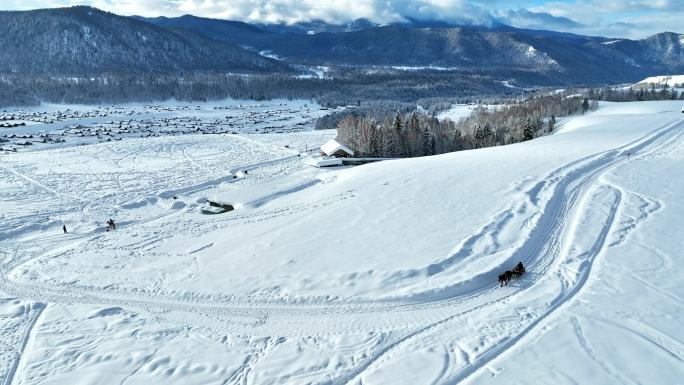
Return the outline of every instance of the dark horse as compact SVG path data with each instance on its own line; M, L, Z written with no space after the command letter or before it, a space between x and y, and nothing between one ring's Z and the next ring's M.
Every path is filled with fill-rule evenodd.
M500 287L501 287L508 284L511 279L513 275L513 273L509 270L508 270L503 273L501 273L498 277L498 282L500 283Z

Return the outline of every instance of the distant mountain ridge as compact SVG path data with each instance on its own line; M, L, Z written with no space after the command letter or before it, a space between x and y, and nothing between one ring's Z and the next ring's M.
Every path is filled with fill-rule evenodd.
M615 39L558 32L520 29L501 24L489 26L457 26L442 22L412 20L382 26L363 19L340 25L333 25L320 21L288 25L256 24L191 16L146 18L137 16L123 17L89 7L78 7L0 13L0 74L67 76L90 76L104 74L124 74L128 75L194 73L293 73L303 66L397 67L418 69L427 67L462 71L470 75L481 74L522 86L533 86L537 84L601 84L635 82L646 77L671 73L684 73L684 35L666 32L641 40Z
M313 26L302 23L289 26L260 25L203 18L187 15L178 18L144 19L150 22L169 28L186 29L257 51L266 51L289 62L311 65L325 65L447 67L472 71L508 71L512 69L535 72L558 78L560 83L600 83L631 82L656 74L680 72L684 69L684 35L666 32L641 40L613 39L560 32L520 29L497 23L491 27L471 26L456 26L441 22L410 21L381 26L364 20L336 27L316 22L311 34L302 32Z
M0 12L0 73L78 76L87 76L105 74L131 74L176 73L185 71L200 72L290 72L288 66L246 50L228 42L210 38L189 29L173 29L160 27L152 23L104 12L91 7L77 6L78 7L11 12Z

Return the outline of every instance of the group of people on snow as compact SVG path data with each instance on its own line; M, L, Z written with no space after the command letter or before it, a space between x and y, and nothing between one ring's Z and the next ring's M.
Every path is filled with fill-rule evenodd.
M110 218L106 223L107 223L107 227L106 231L114 230L116 229L116 225L113 219ZM64 234L68 234L67 228L65 224L63 224L62 229Z

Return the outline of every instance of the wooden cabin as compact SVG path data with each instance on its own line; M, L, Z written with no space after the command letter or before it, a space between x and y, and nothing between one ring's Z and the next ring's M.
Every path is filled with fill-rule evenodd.
M348 147L340 143L336 139L332 139L327 142L320 147L322 157L323 156L327 156L339 158L344 158L353 157L354 151Z

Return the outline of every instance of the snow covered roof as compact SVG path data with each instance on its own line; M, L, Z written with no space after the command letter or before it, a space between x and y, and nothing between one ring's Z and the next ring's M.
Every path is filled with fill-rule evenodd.
M340 166L343 164L341 159L335 158L310 158L305 161L307 165L315 167L325 167Z
M321 146L321 151L326 155L331 156L337 152L341 150L349 154L350 155L354 155L354 151L334 139L332 139L327 142Z

